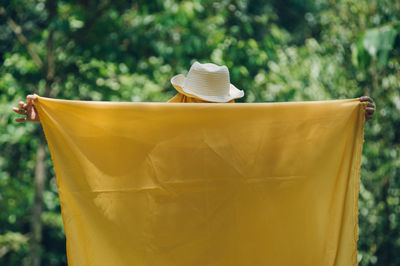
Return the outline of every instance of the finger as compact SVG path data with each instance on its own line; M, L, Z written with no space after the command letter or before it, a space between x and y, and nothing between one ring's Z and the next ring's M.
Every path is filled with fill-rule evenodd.
M16 118L15 121L18 122L26 122L27 121L27 117L22 117L24 118Z
M36 115L37 116L38 116L38 112L34 104L33 106L34 112Z
M33 102L31 97L30 96L29 94L26 99L26 102L27 106L31 106Z
M27 106L27 104L23 102L21 102L18 104L19 108L26 108Z
M365 116L368 117L372 117L373 115L374 114L370 114L366 113Z
M374 103L368 102L367 105L367 107L371 107L375 108L375 107Z
M375 112L374 111L374 108L370 107L366 107L366 112L371 113Z
M368 96L363 96L359 98L361 102L371 102L372 103L373 102L372 98L371 98Z
M25 115L27 112L25 109L19 109L15 107L13 107L13 111L19 114Z
M362 101L366 101L371 97L367 96L361 96L360 99Z
M27 103L34 104L37 99L37 95L36 94L34 95L28 95L27 98Z

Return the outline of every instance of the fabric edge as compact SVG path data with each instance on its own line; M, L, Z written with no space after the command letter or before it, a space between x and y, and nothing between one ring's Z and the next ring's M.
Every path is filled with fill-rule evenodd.
M358 266L358 234L359 228L358 224L359 206L358 208L359 200L359 195L361 179L361 163L364 138L365 118L365 114L367 103L363 102L360 102L359 107L358 118L359 124L357 130L360 132L357 132L355 162L353 166L356 169L353 169L354 190L353 199L353 212L354 218L353 227L354 225L353 234L354 232L353 241L353 266Z
M54 156L53 155L55 154L55 150L51 142L52 141L48 141L49 132L48 125L44 122L49 119L47 119L46 113L43 109L43 106L42 101L47 99L51 100L51 98L49 98L38 96L38 99L35 106L39 114L40 120L40 121L45 138L50 151L50 154L54 169L56 178L57 191L59 199L61 214L65 234L66 244L66 250L67 264L71 266L72 262L70 259L71 256L68 254L72 254L70 250L70 242L69 242L66 223L64 211L64 202L61 200L62 190L60 190L59 178L57 172L58 166Z

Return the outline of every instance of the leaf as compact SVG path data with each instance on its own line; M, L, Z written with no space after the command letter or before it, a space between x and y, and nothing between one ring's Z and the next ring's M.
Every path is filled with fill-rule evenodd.
M362 41L363 48L369 53L369 55L378 60L378 63L381 67L386 66L388 59L389 54L393 48L395 38L398 33L395 28L391 25L387 25L385 26L371 29L366 31Z

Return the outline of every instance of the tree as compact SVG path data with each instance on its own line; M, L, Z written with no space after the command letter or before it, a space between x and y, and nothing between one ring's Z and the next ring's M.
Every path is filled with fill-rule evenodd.
M36 264L51 265L66 264L65 242L53 166L39 124L15 124L10 109L28 94L35 93L44 96L68 99L126 101L167 101L175 92L168 80L178 73L185 73L195 60L227 65L231 73L231 82L237 87L245 90L246 97L240 100L245 102L266 101L317 100L358 97L369 93L375 100L378 110L374 119L366 123L360 199L359 265L396 265L400 263L395 255L399 252L399 234L396 230L399 218L400 184L396 178L399 174L400 99L399 26L400 3L389 0L300 1L296 0L276 1L242 0L148 1L41 0L35 1L14 0L1 2L0 19L0 107L0 210L0 265Z

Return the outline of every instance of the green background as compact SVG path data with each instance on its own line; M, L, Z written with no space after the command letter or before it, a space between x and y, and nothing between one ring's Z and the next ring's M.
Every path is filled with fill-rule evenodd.
M67 99L118 101L166 101L176 93L170 83L170 78L178 73L186 74L193 61L208 62L229 66L232 84L245 91L246 96L238 101L261 102L341 99L369 95L374 99L377 109L373 118L365 125L365 140L362 161L359 209L358 265L400 265L400 166L400 0L287 0L159 1L82 0L66 1L0 0L0 265L66 265L65 240L53 167L40 124L36 123L16 123L12 108L29 94L36 93L42 96Z

